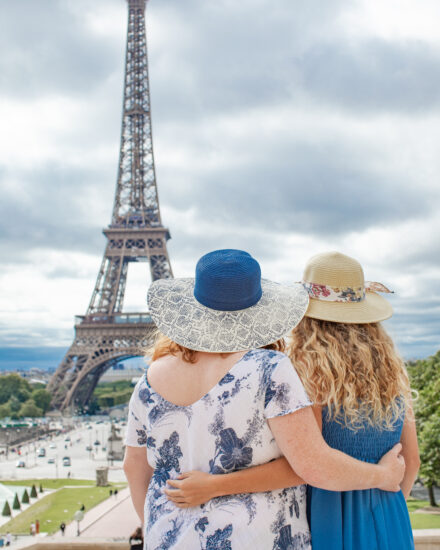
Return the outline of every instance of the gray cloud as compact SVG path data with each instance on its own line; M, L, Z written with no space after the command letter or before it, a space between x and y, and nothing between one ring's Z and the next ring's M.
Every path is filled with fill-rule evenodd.
M72 250L96 253L103 247L104 239L100 232L100 227L104 225L103 220L96 220L94 216L97 207L87 202L92 200L87 192L93 187L105 186L108 182L102 181L102 174L89 169L85 171L59 165L51 164L33 172L15 173L14 177L22 180L26 187L25 200L23 200L23 193L11 194L6 199L0 202L0 232L2 236L0 247L3 252L0 257L3 262L19 261L27 251L37 248L45 248L59 250ZM108 205L108 214L106 222L110 221L113 189L109 190L106 201ZM7 171L0 175L0 185L7 176Z
M440 79L437 68L440 63L440 50L419 41L408 41L392 42L376 39L368 39L353 43L345 40L319 43L313 46L304 54L299 63L295 63L297 71L301 73L302 86L318 99L335 103L341 106L363 111L402 111L414 113L439 107Z
M372 173L369 168L367 158L353 155L352 150L346 143L314 147L300 144L271 141L266 150L256 154L249 165L215 170L203 178L195 178L190 189L186 186L180 187L173 182L172 191L165 182L164 200L177 208L193 207L201 218L207 218L218 224L262 228L269 232L301 232L318 235L334 235L361 230L380 224L391 225L402 220L424 216L436 205L429 193L421 194L411 184L411 179L403 183L398 173L394 176Z
M18 2L10 2L2 5L0 21L0 48L3 54L0 58L0 92L18 97L28 97L48 93L67 92L71 94L84 94L98 86L115 70L114 59L121 56L122 35L121 43L115 44L109 38L98 37L84 26L78 15L70 11L68 2L61 0L41 0L37 2L29 0Z

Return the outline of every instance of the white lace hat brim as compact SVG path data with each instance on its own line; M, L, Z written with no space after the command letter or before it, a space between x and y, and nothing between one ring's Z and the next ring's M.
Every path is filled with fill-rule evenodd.
M262 279L262 297L256 305L240 311L219 311L203 306L194 297L194 278L180 278L178 279L161 279L152 283L148 292L148 305L150 314L159 331L177 343L192 350L221 353L244 351L265 346L274 342L283 337L301 321L308 307L309 301L308 293L301 284L283 285Z

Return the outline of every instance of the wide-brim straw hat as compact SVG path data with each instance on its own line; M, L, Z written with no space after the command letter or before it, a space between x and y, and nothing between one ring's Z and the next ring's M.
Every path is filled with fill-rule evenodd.
M391 293L382 283L365 282L363 270L359 262L352 258L338 252L329 252L313 256L308 262L305 268L302 281L310 296L310 301L306 316L317 319L330 321L356 324L380 322L391 317L393 313L392 305L376 291Z
M309 301L308 293L301 284L283 285L261 278L259 263L246 252L234 250L221 250L208 253L200 259L197 265L195 278L162 279L156 281L150 286L147 297L150 314L160 332L175 342L187 348L198 351L225 353L250 350L268 345L282 338L292 330L302 319L307 309Z

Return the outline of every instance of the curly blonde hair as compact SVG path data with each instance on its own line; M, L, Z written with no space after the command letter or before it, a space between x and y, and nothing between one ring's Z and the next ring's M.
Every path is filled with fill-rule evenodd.
M151 348L144 351L150 357L152 362L153 361L167 355L177 355L179 352L184 362L195 363L197 358L196 357L197 352L181 345L175 342L168 337L158 332L154 343ZM284 352L286 348L285 339L281 339L264 347L265 349L269 349L277 351Z
M410 403L411 392L408 377L403 361L399 356L390 337L379 323L363 324L347 324L326 321L305 317L292 332L287 351L312 401L316 404L327 408L329 417L354 430L359 429L367 421L369 425L391 431L397 418L404 415Z

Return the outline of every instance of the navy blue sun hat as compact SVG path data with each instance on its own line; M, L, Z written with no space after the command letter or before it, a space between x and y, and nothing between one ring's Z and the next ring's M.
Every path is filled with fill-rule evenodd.
M262 295L261 276L260 264L248 253L240 250L226 249L211 252L203 256L197 263L194 290L194 296L198 302L209 308L221 311L235 311L245 309L254 305L259 301Z
M260 264L248 252L232 249L225 249L211 252L201 257L196 266L195 278L161 279L152 283L148 293L149 311L159 331L181 345L193 350L223 353L252 349L268 345L283 337L297 325L306 312L309 301L308 293L301 284L283 285L261 278Z

